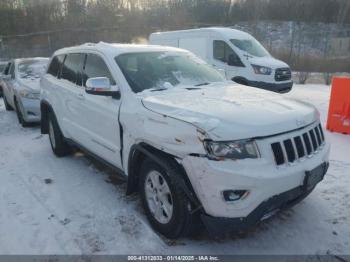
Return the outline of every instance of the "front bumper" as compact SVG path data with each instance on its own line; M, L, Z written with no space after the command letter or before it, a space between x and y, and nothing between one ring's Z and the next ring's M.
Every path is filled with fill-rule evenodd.
M245 231L255 226L260 222L267 219L275 214L279 211L287 209L293 206L301 201L311 193L314 188L308 189L302 185L282 193L275 195L268 199L263 202L246 217L229 218L221 217L216 217L210 216L206 214L201 214L201 218L205 226L210 233L214 235L221 235L227 233L238 232ZM323 177L327 171L329 166L328 162L324 162L322 166L323 166Z
M19 103L20 109L23 115L24 120L27 122L33 123L40 122L41 118L40 105L40 100L38 99L30 99L22 97L19 99Z
M275 162L271 148L271 143L284 140L302 134L307 129L303 129L292 133L283 134L276 137L270 137L257 141L261 155L260 159L248 159L237 161L230 160L222 161L215 161L199 156L188 156L182 159L182 164L188 176L194 191L203 208L205 220L210 221L217 217L221 221L231 221L230 224L236 224L235 228L244 228L246 223L248 227L260 220L262 215L268 213L270 208L276 209L276 204L281 208L296 199L301 199L308 194L307 189L302 190L307 172L313 170L322 163L329 163L330 144L327 140L320 148L311 155L297 160L293 163L277 166ZM242 190L249 191L248 196L232 202L225 201L223 194L224 190ZM277 202L269 200L278 198ZM312 127L308 127L307 130L312 129Z
M254 87L260 88L263 89L280 93L284 93L288 92L292 89L293 85L293 81L281 83L270 83L258 81L248 81L248 85Z

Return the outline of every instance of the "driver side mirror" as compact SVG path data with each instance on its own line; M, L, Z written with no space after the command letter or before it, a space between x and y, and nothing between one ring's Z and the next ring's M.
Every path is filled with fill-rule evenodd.
M86 82L86 87L85 89L86 93L93 95L105 96L109 96L113 98L118 99L120 98L120 92L118 88L115 88L118 90L112 90L109 78L105 77L96 77L94 78L89 78Z

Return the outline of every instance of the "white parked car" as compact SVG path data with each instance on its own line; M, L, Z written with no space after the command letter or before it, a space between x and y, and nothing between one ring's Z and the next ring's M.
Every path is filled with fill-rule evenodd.
M43 134L49 134L52 150L58 156L68 155L72 146L77 146L127 176L127 193L139 191L148 220L156 230L168 237L173 238L188 234L200 218L212 233L222 228L226 232L247 229L281 209L291 206L307 196L323 178L327 170L330 146L324 135L317 110L309 104L284 98L277 94L228 82L216 70L188 51L169 47L97 43L62 49L55 52L47 72L41 79L41 129Z
M2 78L3 78L6 68L6 67L8 64L8 62L1 61L0 64L0 96L1 98L3 93L2 88L3 82Z
M10 62L9 63L3 77L3 97L6 110L16 110L17 116L19 121L22 126L28 126L29 123L33 123L40 122L40 78L46 71L47 64L49 60L48 58L27 58L23 59L15 59Z
M215 67L224 71L228 79L244 85L247 85L282 93L290 91L293 85L291 78L291 70L287 64L272 57L266 49L252 36L248 33L230 28L221 28L214 27L210 28L205 28L165 32L152 33L149 38L149 43L152 44L177 47L189 50Z

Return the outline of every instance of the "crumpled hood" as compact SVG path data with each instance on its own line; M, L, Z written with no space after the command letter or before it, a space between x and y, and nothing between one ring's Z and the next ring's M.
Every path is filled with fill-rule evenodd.
M40 93L40 78L35 78L31 79L20 79L18 82L20 88L25 88L30 90L31 92L36 93Z
M272 135L300 128L309 124L318 119L318 114L316 109L312 106L306 103L286 98L281 95L267 91L245 86L234 84L222 84L209 86L196 90L188 90L180 88L176 88L159 92L148 92L142 95L142 101L144 106L151 111L191 123L207 133L211 139L220 141L242 139Z

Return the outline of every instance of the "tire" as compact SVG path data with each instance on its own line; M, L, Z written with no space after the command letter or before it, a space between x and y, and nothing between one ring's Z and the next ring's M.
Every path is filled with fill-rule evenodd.
M7 101L6 96L7 95L3 94L3 97L5 108L7 111L13 111L13 108L9 105Z
M67 143L60 129L56 118L54 114L55 113L49 112L48 117L49 132L49 136L51 147L54 153L57 157L62 157L67 155L70 154L71 150L70 146Z
M18 106L18 102L19 101L15 100L15 108L17 116L19 122L22 126L23 127L28 127L29 125L29 123L28 122L24 120L22 112L20 109L19 104Z
M193 232L195 217L191 212L191 204L182 189L168 174L160 165L151 160L147 159L142 164L139 186L142 202L147 218L154 229L166 237L172 239L184 236L187 236ZM171 164L168 160L165 164L177 174L182 171L177 165ZM173 207L170 210L169 206Z

